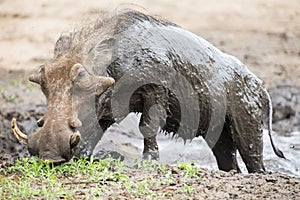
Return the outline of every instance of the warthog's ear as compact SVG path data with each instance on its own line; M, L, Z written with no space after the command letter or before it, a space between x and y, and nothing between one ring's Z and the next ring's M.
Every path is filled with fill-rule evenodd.
M35 73L29 76L29 81L34 82L38 84L41 84L42 80L42 75L44 74L45 70L45 66L43 65L41 66L40 66L39 70Z
M114 85L115 81L113 78L109 77L105 77L97 76L98 82L97 81L96 95L100 95L104 92L110 87L113 85Z

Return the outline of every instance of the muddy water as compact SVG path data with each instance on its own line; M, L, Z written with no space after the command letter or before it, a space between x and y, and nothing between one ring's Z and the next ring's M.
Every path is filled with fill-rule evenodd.
M296 177L300 178L300 132L293 132L285 136L277 134L273 134L276 139L278 145L284 153L287 159L280 159L274 155L271 148L269 140L267 136L267 132L264 136L264 149L265 147L264 158L266 167L271 171L276 171L295 176Z
M201 137L195 139L191 141L187 141L185 145L183 140L179 138L172 138L172 136L161 133L157 136L160 153L160 162L171 164L176 164L176 162L185 161L195 161L196 164L202 167L213 169L218 169L215 159L210 149ZM109 128L102 139L98 144L94 152L106 150L119 152L124 156L126 161L130 163L135 159L141 159L142 155L143 142L143 138L137 126L140 115L130 114L119 124L116 124ZM287 160L279 158L273 152L269 139L267 131L264 131L264 161L267 171L278 172L286 174L295 177L300 178L300 132L295 132L284 135L273 133L273 136L276 143L286 156ZM238 157L239 165L243 173L247 173L246 168L239 155Z

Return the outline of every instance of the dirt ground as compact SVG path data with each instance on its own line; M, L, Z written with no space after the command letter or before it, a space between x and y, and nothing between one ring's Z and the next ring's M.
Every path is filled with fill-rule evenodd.
M102 0L79 1L64 0L60 1L32 0L20 1L0 0L0 121L0 156L1 162L0 166L5 165L6 160L27 155L26 150L12 136L8 135L10 126L9 122L12 117L17 117L27 132L32 132L36 127L34 123L45 111L45 99L36 85L27 82L27 76L41 64L51 59L55 42L62 32L67 32L88 22L104 12L115 12L123 8L132 8L165 18L179 25L208 40L221 50L238 58L265 83L268 89L280 88L274 92L274 96L279 96L283 93L277 91L295 91L286 93L284 100L295 103L285 107L281 106L277 119L285 119L284 123L277 126L279 131L300 131L299 116L300 88L300 4L298 0L228 0L224 1L214 0L187 0L183 1L161 0L142 0L138 1ZM205 191L204 199L226 198L245 199L253 198L288 199L300 199L299 179L292 178L278 174L264 175L259 174L251 175L234 174L219 172L209 172L205 178L205 183L191 183L197 188ZM210 190L207 181L221 186L219 190ZM281 104L282 98L275 100L276 104ZM271 189L263 189L265 185L269 185ZM191 199L194 197L186 196L180 198ZM289 85L288 89L279 85Z

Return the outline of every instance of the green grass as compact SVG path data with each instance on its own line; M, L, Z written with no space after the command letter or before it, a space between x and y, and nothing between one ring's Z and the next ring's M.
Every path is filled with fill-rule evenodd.
M77 194L70 192L70 190L74 185L87 184L94 184L92 183L102 184L109 181L122 182L128 179L125 172L127 168L123 163L118 160L107 159L96 162L89 162L86 158L56 166L46 161L40 161L34 158L30 159L25 158L21 161L17 161L13 166L1 171L2 176L0 180L0 185L4 186L0 190L0 197L19 198L28 198L43 197L47 199L65 198L70 199ZM79 175L84 178L75 178ZM60 181L63 177L64 181Z
M137 163L134 168L131 168L119 160L110 159L110 158L98 161L89 160L81 158L70 162L55 166L51 163L33 158L26 158L17 161L14 165L0 170L0 199L7 199L76 199L80 197L82 199L116 197L124 195L129 198L139 198L145 196L150 199L160 199L169 198L172 193L168 192L158 193L159 189L171 186L176 185L175 176L183 176L184 180L176 192L179 193L184 193L189 195L193 193L193 187L189 185L190 177L198 177L198 172L193 164L189 163L178 164L178 166L171 167L157 162L145 161ZM174 167L180 172L174 173Z
M21 84L19 80L13 80L11 83L12 86L16 88L19 88Z
M36 87L36 85L31 82L28 81L27 84L27 91L32 92Z

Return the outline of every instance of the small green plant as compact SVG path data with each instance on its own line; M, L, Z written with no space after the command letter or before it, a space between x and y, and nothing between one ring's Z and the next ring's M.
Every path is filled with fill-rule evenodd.
M267 186L264 186L264 190L267 192L270 192L271 191L271 187L269 185L265 185Z
M184 184L184 188L183 188L185 193L189 194L190 196L193 192L194 190L194 188L186 184Z
M166 165L161 163L158 163L158 168L162 173L167 174L169 171L169 169L167 169Z
M3 93L4 91L4 87L0 85L0 93Z
M12 103L15 102L18 97L17 95L13 94L7 97L7 101L12 102Z
M33 83L29 82L27 84L27 89L30 93L31 92L35 89L35 85Z
M20 81L16 80L13 80L12 83L11 83L13 87L18 88L20 87Z
M198 170L197 166L192 162L188 163L183 162L185 163L181 163L177 164L178 168L182 170L184 175L185 176L190 178L197 177L198 175Z
M155 164L152 160L144 160L140 162L139 161L139 165L138 163L139 168L143 168L143 169L151 171L149 170L153 170L153 168Z

